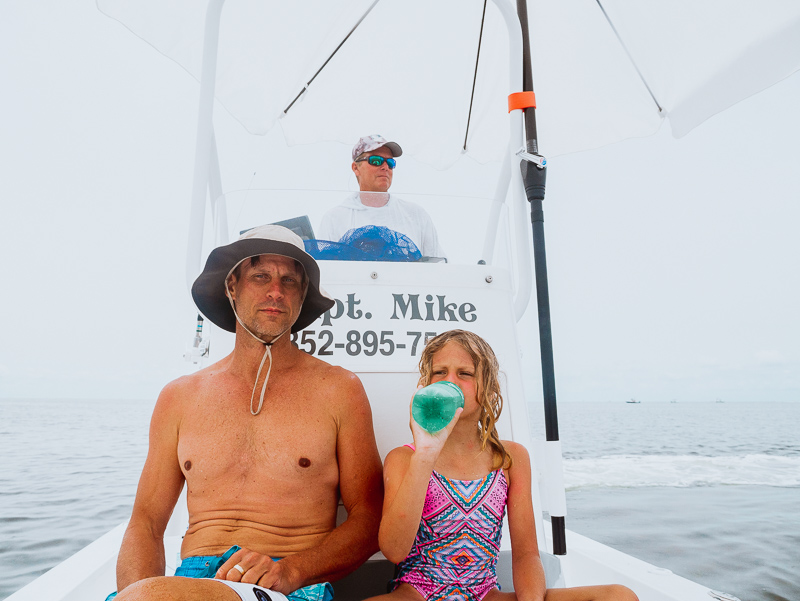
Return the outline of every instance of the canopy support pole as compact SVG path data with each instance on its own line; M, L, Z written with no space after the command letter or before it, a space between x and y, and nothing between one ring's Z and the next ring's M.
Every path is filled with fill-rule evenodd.
M227 216L227 205L226 198L223 193L219 160L215 134L212 129L211 150L209 173L209 180L208 185L212 206L216 237L215 242L215 246L225 245L229 243L228 225Z
M476 57L475 67L469 108L466 128L464 141L462 149L465 153L467 150L467 146L470 122L471 120L471 115L473 107L474 95L477 78L481 46L485 20L486 9L488 0L484 0L483 10Z
M531 263L527 230L524 224L525 205L524 189L521 173L510 167L519 147L519 139L523 124L523 114L509 111L509 137L506 158L503 165L495 194L495 200L501 203L508 198L496 196L511 187L512 191L511 207L514 228L513 237L517 250L517 278L514 296L514 314L517 321L523 316L531 297L533 267ZM519 19L512 0L493 0L507 26L509 35L509 93L516 93L522 85L522 33ZM496 233L488 231L497 229L500 213L499 206L495 205L491 211L484 247L493 246Z
M610 17L600 0L596 0L596 2L613 32L627 56L642 82L651 98L654 102L658 110L659 114L663 116L664 110L653 92L639 67Z
M186 266L187 285L190 289L199 272L205 223L205 208L208 197L211 165L216 159L216 150L213 126L213 114L220 18L224 0L212 0L207 7L204 37L203 59L200 82L200 92L196 146L195 151L194 175L190 211Z
M297 101L308 89L315 79L327 65L333 57L349 38L373 9L375 7L379 0L374 0L363 15L359 19L315 73L295 97L283 111L284 116L288 112Z
M520 167L527 197L531 207L531 215L538 314L546 433L546 440L551 443L559 440L552 338L544 233L543 202L545 194L546 166L544 161L538 164L522 159ZM517 11L521 25L523 41L523 92L533 92L533 83L529 36L527 5L525 0L517 0ZM525 144L527 152L533 155L538 155L538 139L534 106L523 109L525 128ZM554 555L566 555L565 515L555 515L551 510L551 520ZM556 513L566 514L565 510Z

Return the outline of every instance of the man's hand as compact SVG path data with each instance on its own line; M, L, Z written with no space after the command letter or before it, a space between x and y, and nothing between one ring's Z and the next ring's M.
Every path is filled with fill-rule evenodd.
M268 556L245 549L240 549L229 558L218 570L215 577L218 579L255 584L287 595L300 587L298 575L286 564L281 561L274 561Z

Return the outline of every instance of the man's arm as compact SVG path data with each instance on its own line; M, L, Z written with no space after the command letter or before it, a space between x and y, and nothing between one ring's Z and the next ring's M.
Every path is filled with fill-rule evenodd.
M420 250L424 256L428 256L446 258L445 253L439 242L436 228L430 216L425 210L420 207L420 212L417 218L418 219L422 242L422 247Z
M343 504L348 514L346 521L333 531L316 549L288 557L284 561L301 574L304 584L338 579L353 571L378 550L377 536L380 523L383 498L382 468L374 434L371 408L360 380L352 373L343 378L341 393L337 447L340 492Z
M160 395L151 418L148 455L140 478L131 518L123 539L117 563L117 590L121 591L127 586L144 578L164 575L165 565L163 534L185 481L177 459L178 424L176 405L178 400L177 387L174 383L167 386Z
M242 581L249 582L254 581L263 587L287 593L312 584L341 578L354 570L378 550L377 539L383 496L382 469L373 430L371 409L361 382L355 375L348 372L346 376L342 376L335 403L338 408L337 456L339 471L339 487L343 504L348 513L346 521L336 528L316 547L288 556L275 563L264 557L256 558L257 553L240 551L229 559L217 572L218 577L236 580L241 578L233 566L246 556L248 567L257 561L259 567L247 571Z
M316 233L316 238L320 240L329 240L334 242L338 242L342 233L338 233L338 229L335 220L337 206L325 213L322 218L318 229Z

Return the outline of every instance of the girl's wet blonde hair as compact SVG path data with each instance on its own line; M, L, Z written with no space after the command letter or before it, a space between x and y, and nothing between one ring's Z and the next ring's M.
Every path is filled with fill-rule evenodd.
M419 366L420 376L418 384L425 386L431 384L433 358L435 354L450 342L457 344L471 356L476 374L476 394L481 410L478 427L482 450L486 449L487 444L491 446L493 454L493 469L508 468L512 466L512 459L505 449L499 438L496 428L496 424L501 414L503 403L499 379L499 364L495 355L489 344L477 334L463 330L455 329L436 336L427 343L421 355Z

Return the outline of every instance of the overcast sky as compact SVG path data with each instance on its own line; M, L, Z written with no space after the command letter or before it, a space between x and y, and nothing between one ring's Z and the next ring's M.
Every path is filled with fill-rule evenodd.
M97 10L93 2L30 2L5 0L0 21L0 180L3 194L0 224L0 341L0 398L153 398L167 381L188 370L180 355L191 339L195 313L184 282L186 216L191 184L198 83ZM800 161L800 78L798 74L706 122L681 140L672 140L666 127L655 136L551 160L545 209L558 394L561 401L620 401L635 397L643 401L800 400L800 235L800 184L796 175ZM352 186L346 161L348 147L331 148L332 188ZM529 320L523 324L523 337L536 336Z

